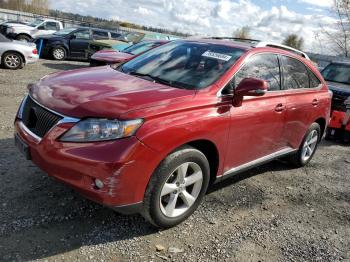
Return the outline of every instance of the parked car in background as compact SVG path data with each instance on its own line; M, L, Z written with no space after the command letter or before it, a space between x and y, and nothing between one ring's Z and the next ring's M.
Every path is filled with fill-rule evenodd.
M89 58L96 52L102 50L115 50L119 51L124 49L141 41L146 40L164 40L166 41L173 40L177 39L173 36L157 33L150 33L134 32L130 32L120 36L117 40L102 40L94 41L90 42L87 52L87 58Z
M4 68L15 70L21 68L27 64L36 62L39 58L38 53L36 47L34 43L29 43L18 41L8 39L4 35L0 34L0 63Z
M350 143L350 75L350 62L331 62L321 73L327 82L329 88L333 94L332 101L332 114L331 121L328 127L326 135L327 140L328 139L342 140Z
M265 46L256 47L254 43L224 40L200 39L173 41L140 55L118 67L94 67L57 73L43 78L37 83L29 86L29 95L24 98L15 120L15 141L20 151L51 176L71 186L88 198L123 213L140 213L154 225L161 227L172 227L188 218L199 206L210 184L280 157L286 157L298 167L308 164L314 155L329 120L331 95L321 75L311 62L300 55L282 49Z
M109 39L118 38L121 34L113 31L95 28L80 27L78 28L69 28L61 30L51 35L43 36L36 39L36 43L38 47L42 46L40 55L44 57L48 57L52 58L56 60L75 59L86 59L85 53L91 40L104 39Z
M2 34L9 38L14 39L21 41L30 41L33 39L43 35L51 34L64 28L63 27L62 23L56 20L50 19L37 19L32 22L27 24L17 23L5 23L0 26L0 30Z
M169 42L164 40L162 41L143 41L136 44L128 47L120 51L110 50L102 50L95 53L91 56L90 61L90 66L100 66L112 64L118 64L123 63L130 60L136 56L141 54L151 49L152 49Z

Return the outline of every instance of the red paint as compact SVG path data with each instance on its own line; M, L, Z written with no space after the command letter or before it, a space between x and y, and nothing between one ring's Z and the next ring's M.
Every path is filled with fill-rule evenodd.
M111 64L118 63L122 63L127 61L136 56L131 54L116 51L112 50L102 50L95 53L90 58L99 61L104 61Z
M19 126L19 119L15 124L16 131L30 147L33 161L48 174L68 184L90 199L107 205L118 206L136 203L142 201L149 180L153 172L162 160L172 151L180 146L192 141L203 140L210 141L217 148L219 163L217 177L232 168L275 152L287 146L298 148L308 128L315 120L322 119L328 124L331 98L323 78L309 61L282 50L270 48L251 48L213 85L198 91L179 89L155 83L121 73L109 67L92 68L58 73L45 78L30 88L30 94L41 104L64 115L81 118L90 117L97 117L127 119L143 118L144 122L134 137L105 142L91 143L63 143L56 139L73 125L64 124L54 127L39 143ZM322 81L322 86L318 89L280 91L268 92L262 96L244 97L241 106L233 106L232 96L217 96L218 91L224 87L241 66L244 61L253 54L270 52L292 56L306 64ZM98 190L92 185L95 178L101 179L105 184L105 188ZM209 40L208 41L233 46L232 42ZM260 81L261 89L265 90L265 83ZM313 99L318 99L318 105L313 105Z

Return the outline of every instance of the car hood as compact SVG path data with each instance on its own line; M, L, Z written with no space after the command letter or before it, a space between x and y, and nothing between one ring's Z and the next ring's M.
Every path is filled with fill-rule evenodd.
M57 73L45 77L35 84L29 86L31 96L42 105L50 109L67 116L80 118L89 117L117 118L124 113L148 107L161 106L180 101L184 101L193 97L195 91L191 90L179 89L156 83L122 73L108 66L75 70Z
M118 52L113 50L102 50L95 53L93 54L91 58L97 60L101 61L105 61L119 63L127 61L134 57L134 55L122 52Z
M12 44L23 46L34 47L36 47L35 43L30 42L26 42L22 41L12 40Z
M39 39L52 39L50 40L60 39L64 38L64 36L60 36L52 34L47 34L49 35L41 35L36 38Z
M327 84L330 90L339 94L344 95L350 96L350 85L339 83L335 82L327 81Z

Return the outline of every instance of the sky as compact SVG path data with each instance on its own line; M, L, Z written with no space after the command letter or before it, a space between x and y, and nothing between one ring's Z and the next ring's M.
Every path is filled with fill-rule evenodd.
M217 0L77 0L73 1L67 0L49 0L51 8L84 15L90 15L102 18L120 20L144 25L171 29L196 35L217 36L231 36L236 29L245 26L252 28L250 34L252 38L267 41L280 43L288 34L295 33L304 38L305 42L304 51L311 51L324 52L321 43L320 31L322 27L326 28L336 21L331 16L330 10L332 6L333 0Z

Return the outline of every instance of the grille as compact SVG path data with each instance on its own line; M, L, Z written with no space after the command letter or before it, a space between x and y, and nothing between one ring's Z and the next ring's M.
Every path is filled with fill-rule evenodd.
M332 90L333 94L332 103L332 110L342 111L344 112L346 111L346 107L344 103L344 102L350 95L350 94L345 94L347 93Z
M63 118L49 111L36 103L32 98L28 96L23 107L22 116L22 121L27 128L32 132L38 136L42 137L56 124Z

